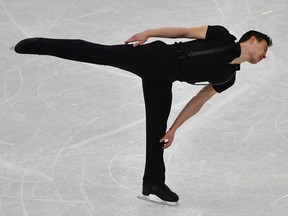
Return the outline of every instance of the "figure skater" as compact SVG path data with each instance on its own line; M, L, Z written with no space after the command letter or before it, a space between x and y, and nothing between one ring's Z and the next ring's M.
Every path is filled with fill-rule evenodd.
M237 72L240 68L240 64L244 62L255 64L266 58L268 47L272 45L272 40L265 34L255 31L250 31L244 34L239 41L223 26L201 26L199 27L183 28L171 27L146 30L131 37L122 45L114 45L110 46L97 44L81 40L38 38L31 38L20 41L15 47L16 53L27 54L48 55L70 60L116 67L130 72L138 76L142 79L146 116L146 159L142 191L143 195L147 196L153 194L165 201L177 203L179 198L165 183L165 167L162 152L172 144L176 130L188 119L197 113L206 102L215 94L223 92L234 84ZM167 131L167 122L171 108L172 96L172 85L173 81L184 81L191 84L199 84L199 82L208 82L185 106L169 129ZM151 43L144 43L151 37L174 38L189 38L193 40L171 44L167 44L159 40Z

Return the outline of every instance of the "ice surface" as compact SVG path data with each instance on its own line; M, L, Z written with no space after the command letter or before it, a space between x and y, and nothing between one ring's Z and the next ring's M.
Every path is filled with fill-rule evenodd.
M153 215L178 216L288 216L288 93L287 89L288 25L288 0L261 1L257 0L185 0L179 1L165 0L85 0L0 0L0 66L0 216L47 216L102 215L149 216ZM218 24L226 26L238 38L247 30L254 29L265 32L274 39L274 46L268 51L267 59L256 65L243 64L235 85L225 92L216 96L206 104L199 114L185 124L178 132L174 145L165 152L167 171L167 183L180 197L179 207L169 207L137 199L141 189L145 152L145 124L141 82L139 78L115 68L73 62L46 56L18 55L9 49L25 37L79 38L99 43L110 44L121 44L134 33L150 28L168 26L196 26L204 24ZM173 88L174 94L170 125L185 104L201 88L182 83L175 83Z

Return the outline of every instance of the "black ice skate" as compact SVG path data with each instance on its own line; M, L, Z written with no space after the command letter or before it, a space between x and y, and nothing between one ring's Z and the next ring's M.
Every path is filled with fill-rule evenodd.
M179 198L177 194L170 190L168 186L164 184L159 186L157 185L151 185L143 182L143 188L142 193L143 195L148 196L151 194L155 195L163 201L167 202L167 204L170 204L177 205ZM146 200L145 198L141 198ZM163 204L162 202L161 204Z

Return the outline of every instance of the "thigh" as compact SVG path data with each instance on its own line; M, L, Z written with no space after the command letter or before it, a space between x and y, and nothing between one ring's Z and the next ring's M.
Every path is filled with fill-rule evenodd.
M127 70L138 75L144 79L154 79L160 77L164 78L172 74L177 73L179 66L177 61L175 48L161 41L153 41L155 42L145 44L137 47L133 47L132 45L118 45L109 47L109 54L113 56L114 61L112 65L122 69Z
M125 70L129 71L143 78L151 78L175 72L178 65L175 61L175 51L168 45L160 41L157 41L136 47L132 45L105 45L93 43L77 39L57 39L41 38L40 40L42 48L42 52L39 54L45 54L76 61L116 67Z

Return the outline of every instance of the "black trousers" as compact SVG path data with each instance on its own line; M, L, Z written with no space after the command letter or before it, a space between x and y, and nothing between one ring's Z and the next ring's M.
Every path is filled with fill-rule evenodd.
M35 54L56 56L61 58L89 63L112 66L132 72L142 78L143 90L146 114L146 157L145 170L143 179L146 183L155 184L163 184L165 181L165 167L163 157L163 144L158 141L165 135L167 127L167 122L171 108L172 96L172 86L173 78L178 69L176 45L168 45L160 41L154 42L137 47L130 45L117 45L109 46L92 43L81 40L55 39L40 38L37 50Z

